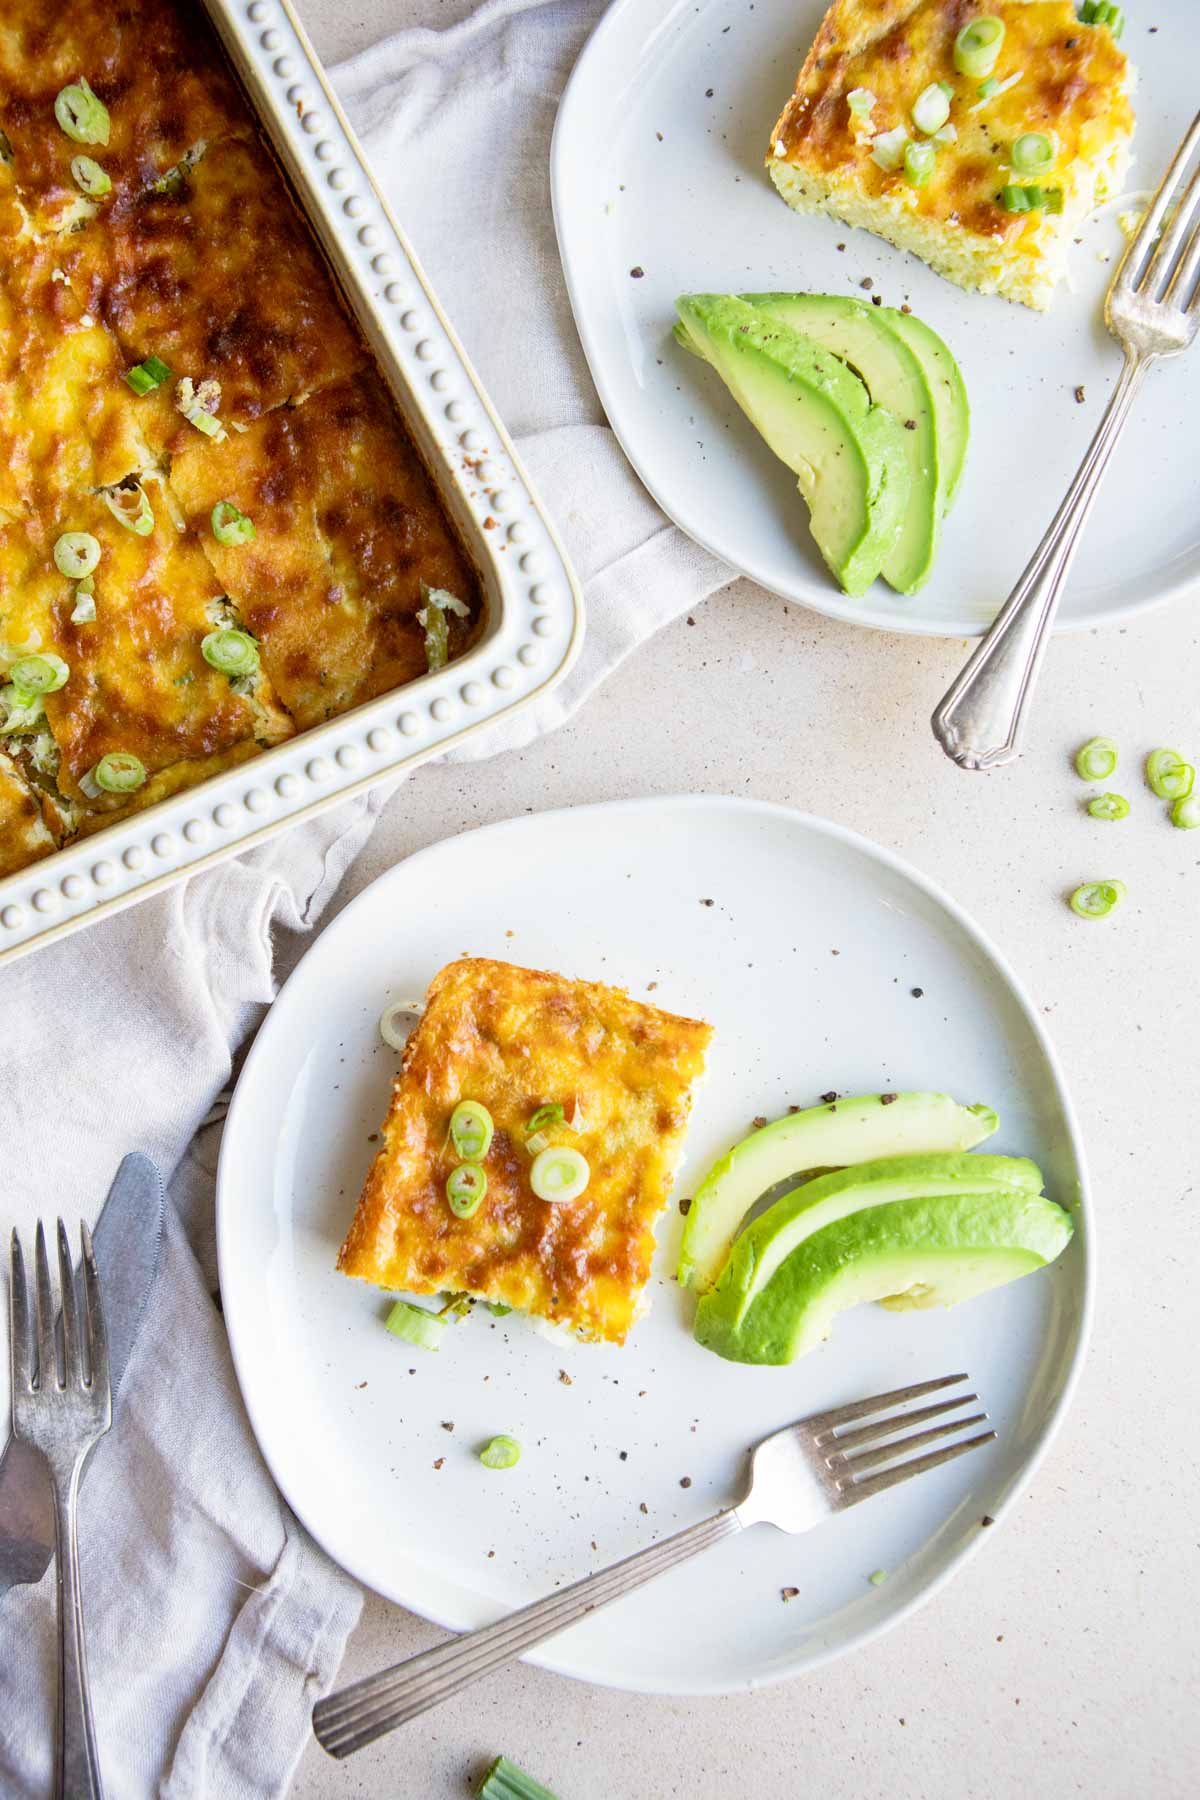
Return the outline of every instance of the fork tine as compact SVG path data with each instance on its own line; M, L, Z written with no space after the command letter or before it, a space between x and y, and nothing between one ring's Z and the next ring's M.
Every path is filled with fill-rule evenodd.
M32 1353L27 1285L23 1253L18 1231L14 1228L11 1239L10 1262L11 1271L10 1290L10 1338L12 1383L14 1394L30 1391L32 1384Z
M55 1320L56 1312L50 1277L44 1226L39 1218L36 1229L35 1242L35 1260L37 1316L38 1386L43 1389L58 1384L58 1372L55 1333Z
M65 1382L69 1387L82 1382L83 1373L77 1325L73 1263L65 1225L60 1216L57 1221L57 1240L62 1316L63 1369Z
M1197 282L1200 275L1200 221L1196 221L1191 242L1181 258L1164 297L1166 301L1177 304L1187 313L1200 307L1200 287Z
M1148 298L1154 298L1160 288L1169 291L1172 267L1182 245L1196 227L1197 202L1200 198L1200 170L1196 171L1178 200L1176 210L1168 227L1164 230L1147 266L1140 289Z
M984 1422L988 1416L986 1412L980 1412L960 1420L949 1420L921 1431L915 1432L850 1457L831 1459L831 1466L835 1477L844 1472L856 1478L859 1474L889 1462L908 1451L939 1440L967 1427Z
M85 1221L81 1221L81 1237L83 1254L86 1307L85 1331L88 1350L89 1385L104 1394L108 1394L110 1383L107 1338L100 1293L98 1274L90 1231Z
M996 1431L990 1430L970 1439L917 1457L864 1479L848 1483L840 1489L841 1505L846 1506L855 1504L892 1486L914 1477L996 1439Z
M820 1430L840 1425L923 1396L969 1379L965 1372L914 1384L856 1402L811 1415L799 1422L807 1428Z
M1127 249L1116 279L1138 290L1153 258L1156 237L1173 199L1180 179L1200 143L1200 114L1198 114L1180 145L1138 230Z
M978 1400L978 1394L970 1393L940 1402L934 1405L898 1414L894 1417L847 1432L825 1435L818 1439L820 1447L830 1452L843 1452L893 1434L911 1425L919 1424Z

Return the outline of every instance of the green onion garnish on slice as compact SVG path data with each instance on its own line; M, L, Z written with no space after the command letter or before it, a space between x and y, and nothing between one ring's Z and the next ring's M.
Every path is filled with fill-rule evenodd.
M44 718L44 701L42 696L24 693L11 682L0 688L0 709L3 715L0 731L6 735L40 729Z
M1044 204L1045 211L1051 214L1061 214L1064 209L1064 203L1063 192L1061 188L1045 189Z
M1017 85L1023 77L1023 69L1011 74L1002 81L993 78L982 83L978 90L979 99L967 110L973 114L979 112L991 100L997 98Z
M144 765L136 755L126 752L113 752L102 757L91 773L97 787L106 792L117 794L131 792L141 787L147 781L147 772Z
M510 1315L512 1311L512 1307L504 1303L498 1302L487 1302L487 1310L495 1317L500 1318Z
M504 1756L498 1756L488 1769L478 1790L478 1800L556 1800L556 1796Z
M1172 801L1185 798L1192 792L1195 772L1193 766L1185 762L1177 752L1171 749L1162 748L1152 751L1146 759L1145 770L1146 781L1151 790L1158 798Z
M999 198L1001 207L1010 214L1023 214L1031 210L1030 189L1024 186L1007 183L1002 189Z
M864 87L857 87L849 92L846 97L849 110L856 118L865 119L869 116L876 102L876 95L870 90Z
M1020 134L1013 143L1011 156L1014 169L1023 174L1043 174L1053 165L1057 153L1055 140L1051 135L1043 132L1030 131Z
M1118 821L1127 817L1131 811L1129 801L1122 795L1110 791L1094 797L1088 802L1087 811L1092 817L1107 821Z
M206 662L219 672L231 678L238 678L256 673L260 665L259 649L256 642L247 632L231 627L224 627L206 634L201 643L201 652Z
M1077 773L1086 781L1099 781L1108 779L1116 770L1118 759L1118 746L1110 736L1096 736L1086 742L1076 754L1074 761Z
M955 40L953 54L954 67L959 73L979 79L990 75L998 58L1005 36L1005 25L999 17L984 16L970 22L959 31Z
M1069 903L1072 911L1082 918L1091 919L1105 917L1124 900L1126 893L1125 885L1118 880L1084 883L1071 894Z
M486 1468L497 1470L504 1470L515 1466L520 1459L521 1449L516 1439L506 1435L498 1435L490 1440L479 1453L479 1459Z
M170 377L171 372L168 366L154 354L125 372L124 379L137 395L143 396L158 387Z
M70 618L72 622L77 624L94 622L96 618L96 604L93 584L88 581L77 584L75 602Z
M84 194L93 197L100 197L110 192L112 187L111 178L99 163L86 155L78 155L72 158L70 166L72 176L76 184Z
M953 91L947 83L935 82L927 86L918 97L912 108L912 116L914 123L919 130L930 135L938 130L948 120L950 112L950 99Z
M63 659L52 653L47 652L24 657L13 663L8 671L10 680L21 694L27 696L40 696L57 691L65 685L69 675L69 667Z
M910 186L919 187L928 183L936 161L936 147L931 143L910 143L905 147L904 158L904 172L905 180Z
M68 532L59 536L54 545L53 558L56 568L65 576L71 579L80 579L89 576L99 563L101 552L100 542L87 532Z
M231 501L221 500L212 508L211 523L214 537L223 545L232 546L248 542L256 536L256 529L252 520Z
M451 1173L446 1183L447 1200L453 1213L459 1218L469 1219L477 1212L486 1194L488 1183L486 1171L477 1162L464 1162L457 1166Z
M1200 794L1193 792L1174 801L1169 814L1172 825L1178 828L1188 830L1200 827Z
M949 122L933 133L932 142L940 144L947 144L957 142L958 138L958 131L953 122Z
M563 1122L565 1115L562 1105L555 1103L548 1103L538 1108L530 1119L526 1128L527 1138L543 1131L547 1128Z
M536 1156L530 1171L530 1180L533 1191L538 1198L551 1203L565 1203L577 1199L586 1189L590 1180L590 1169L586 1159L579 1151L569 1147L558 1146L544 1149Z
M978 100L985 101L993 96L999 87L999 81L995 78L989 78L980 85L977 91Z
M62 131L74 141L81 143L107 145L110 133L110 117L107 109L82 76L79 83L66 86L57 94L54 105L55 117Z
M451 1114L449 1129L454 1148L459 1157L468 1162L481 1162L488 1152L494 1135L494 1122L489 1110L478 1102L468 1100L459 1103Z
M904 157L905 146L908 141L908 132L904 126L900 125L889 131L877 134L872 143L871 158L881 169L890 172L899 168Z
M384 1322L389 1332L406 1342L436 1352L447 1327L444 1320L427 1310L404 1301L395 1301Z
M149 536L154 530L154 517L148 498L140 486L135 483L131 486L122 486L102 490L102 497L116 520L126 529L138 536Z

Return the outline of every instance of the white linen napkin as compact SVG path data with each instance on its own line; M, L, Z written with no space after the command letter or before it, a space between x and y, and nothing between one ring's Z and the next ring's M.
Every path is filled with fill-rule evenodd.
M248 1429L213 1293L213 1180L223 1107L215 1104L273 992L272 931L312 929L387 797L379 789L255 851L0 972L4 1057L0 1126L7 1157L3 1218L29 1231L37 1214L95 1215L124 1152L144 1149L170 1179L173 1202L163 1267L120 1394L113 1429L96 1450L83 1493L80 1528L91 1669L102 1763L109 1800L196 1796L232 1800L285 1793L306 1737L312 1702L333 1680L362 1597L307 1536L277 1494ZM597 406L570 318L550 220L547 152L560 88L601 6L493 0L455 29L406 31L340 69L335 80L369 155L562 531L584 584L590 633L576 671L550 698L458 754L470 759L522 744L560 724L640 641L733 576L663 520L624 462ZM36 1587L16 1587L0 1600L0 1794L44 1794L50 1781L54 1679L53 1575Z

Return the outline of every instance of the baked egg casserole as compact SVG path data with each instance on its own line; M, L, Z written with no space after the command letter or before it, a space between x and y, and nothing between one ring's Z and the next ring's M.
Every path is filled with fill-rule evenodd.
M621 989L478 957L446 965L430 985L421 1018L406 1042L382 1139L337 1263L343 1273L401 1293L469 1296L561 1326L582 1339L622 1343L642 1309L655 1246L654 1224L667 1203L690 1112L692 1089L702 1073L712 1027L633 1000Z
M5 0L0 38L0 874L13 871L120 815L183 789L451 659L470 643L481 614L479 586L379 374L195 0L92 0L80 9L46 7L45 0Z
M1069 0L835 0L826 13L772 137L766 162L771 178L787 203L800 212L828 214L908 250L962 288L997 294L1044 311L1066 271L1068 245L1086 213L1122 188L1134 125L1130 94L1134 74L1118 42L1124 23L1119 6L1073 5Z

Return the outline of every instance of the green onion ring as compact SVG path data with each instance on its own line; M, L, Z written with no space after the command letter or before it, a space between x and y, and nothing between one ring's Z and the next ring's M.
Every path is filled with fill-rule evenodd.
M68 532L60 535L54 544L53 559L58 571L70 579L81 579L90 575L99 563L101 552L100 543L92 534L84 532Z
M1097 736L1087 741L1077 752L1074 761L1076 770L1080 777L1087 781L1100 781L1108 779L1116 770L1118 759L1118 746L1111 737Z
M1117 880L1084 883L1071 894L1069 902L1072 911L1082 918L1091 919L1105 917L1124 900L1126 893L1125 885Z
M78 155L72 158L70 166L72 176L76 184L84 194L90 197L100 197L109 193L112 187L111 178L99 163L86 155Z
M256 536L256 529L252 520L230 500L220 500L214 505L211 515L211 523L214 537L223 545L232 546L248 542Z
M479 1163L487 1154L494 1136L494 1122L489 1110L478 1102L467 1100L459 1103L452 1113L449 1126L450 1136L456 1153L466 1162Z
M1005 35L1005 24L996 16L983 16L972 21L962 28L955 39L953 53L954 68L960 73L976 79L990 76L999 56Z
M13 663L8 672L10 680L21 694L29 696L38 696L57 691L65 685L69 675L69 667L63 659L52 653L42 653L24 657Z
M1172 749L1162 748L1152 751L1146 759L1145 774L1147 783L1151 790L1158 798L1173 801L1185 798L1191 793L1194 781L1194 768Z
M131 792L141 787L147 781L147 772L144 765L135 754L127 752L113 752L102 757L95 766L92 776L97 786L105 792L116 794Z
M1095 797L1088 802L1087 811L1092 817L1107 821L1118 821L1127 817L1131 811L1129 801L1122 795L1111 792L1106 792Z
M201 642L201 654L211 667L231 678L238 678L256 673L261 665L257 642L248 633L231 627L222 627L207 634Z
M490 1440L479 1453L479 1460L485 1467L495 1470L504 1470L515 1466L520 1459L521 1449L516 1439L506 1435L498 1435Z
M586 1159L578 1150L563 1145L542 1149L531 1166L530 1175L531 1185L536 1196L550 1203L566 1203L576 1200L586 1189L590 1180L590 1169Z
M57 94L54 105L55 118L63 132L76 143L107 145L110 133L110 117L107 109L82 76L79 83L66 86Z
M486 1194L488 1183L487 1173L478 1162L463 1162L452 1171L446 1183L447 1200L453 1213L461 1219L469 1219L477 1212Z

